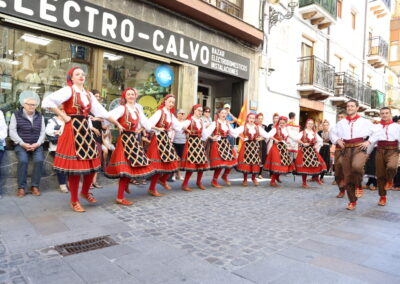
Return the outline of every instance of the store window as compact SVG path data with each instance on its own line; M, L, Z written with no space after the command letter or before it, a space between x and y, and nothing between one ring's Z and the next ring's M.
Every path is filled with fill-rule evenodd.
M7 121L11 118L11 113L19 107L19 94L25 91L29 91L37 93L41 99L48 93L54 92L65 85L67 71L74 66L79 66L87 73L89 73L92 48L78 43L62 40L46 35L2 26L0 29L1 56L0 61L0 108L5 112ZM90 80L90 76L87 76L87 80Z
M163 64L161 63L133 55L121 54L114 51L104 50L102 54L103 61L102 84L101 92L104 99L105 97L110 109L114 108L119 102L120 95L125 88L132 87L137 89L139 93L138 103L142 105L145 113L149 117L156 111L157 107L161 102L165 95L169 93L174 93L171 89L173 85L167 86L165 87L161 86L156 77L155 71ZM173 74L176 74L176 68L172 66L166 66L171 70Z

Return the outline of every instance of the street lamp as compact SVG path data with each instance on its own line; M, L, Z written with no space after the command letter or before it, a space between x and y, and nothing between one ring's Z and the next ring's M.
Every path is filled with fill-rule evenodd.
M281 12L276 10L270 6L269 7L269 32L273 26L282 21L286 19L289 19L293 17L295 8L298 6L298 0L289 0L287 6L289 7L287 8L281 4L279 0L269 0L270 4L279 4L288 11L287 12L286 14L281 13Z

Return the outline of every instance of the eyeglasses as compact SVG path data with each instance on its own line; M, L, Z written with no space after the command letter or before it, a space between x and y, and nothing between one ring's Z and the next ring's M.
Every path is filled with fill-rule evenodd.
M30 107L35 107L38 105L34 104L25 103L25 105L29 106Z
M203 112L210 113L210 110L206 110Z

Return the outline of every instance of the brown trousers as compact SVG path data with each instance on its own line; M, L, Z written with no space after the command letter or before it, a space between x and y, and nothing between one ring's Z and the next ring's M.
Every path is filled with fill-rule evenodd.
M336 149L334 155L334 164L335 176L335 180L338 186L340 191L343 192L345 191L344 177L343 175L342 164L342 160L341 149Z
M357 147L352 147L350 148L345 148L342 158L341 162L345 185L348 197L350 202L356 202L357 198L355 195L355 187L361 185L364 173L364 167L366 162L368 158L368 154L364 151Z
M393 180L397 172L397 167L399 156L398 149L386 149L378 148L376 154L376 162L375 160L376 168L377 183L378 187L380 196L386 196L386 191L384 188L386 183Z

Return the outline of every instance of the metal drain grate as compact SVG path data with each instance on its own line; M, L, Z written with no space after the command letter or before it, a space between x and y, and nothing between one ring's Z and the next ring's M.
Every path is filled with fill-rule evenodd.
M65 256L76 254L93 250L95 250L112 246L117 245L117 243L109 236L104 236L100 237L83 240L76 242L59 245L54 248L60 255Z
M362 215L364 217L372 218L376 219L390 222L399 223L400 221L400 214L393 212L377 210L372 210L374 211L370 211Z

